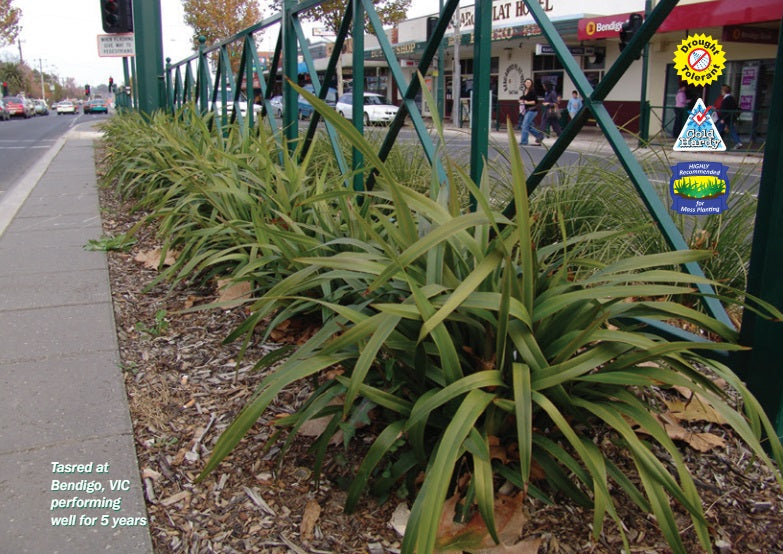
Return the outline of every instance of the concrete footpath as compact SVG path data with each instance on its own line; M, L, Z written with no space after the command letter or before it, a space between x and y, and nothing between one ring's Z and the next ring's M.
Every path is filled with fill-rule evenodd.
M0 201L0 554L35 553L79 554L110 551L132 554L152 552L125 389L121 372L105 252L84 251L85 243L102 235L95 175L93 140L99 136L83 123L63 137Z

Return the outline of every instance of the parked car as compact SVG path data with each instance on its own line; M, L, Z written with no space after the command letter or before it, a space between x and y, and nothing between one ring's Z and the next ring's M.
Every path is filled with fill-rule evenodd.
M383 123L388 124L393 120L397 113L399 108L391 103L383 96L375 93L365 92L363 102L364 122L366 126L375 123ZM335 108L340 115L349 119L353 118L353 93L345 93L338 101Z
M49 115L49 108L45 100L41 99L37 99L33 101L34 103L34 107L36 115Z
M336 105L338 97L336 88L329 87L324 99L325 103L331 107L334 108ZM314 88L312 84L306 84L303 88L309 92L317 96L315 92Z
M84 103L83 108L83 113L108 113L108 104L106 100L102 98L94 98Z
M247 116L248 105L246 96L244 93L240 93L240 97L238 102L240 111L243 117ZM233 112L233 92L230 90L226 90L226 98L228 99L227 106L227 113L230 117ZM213 108L217 114L222 114L222 92L218 91L217 97L213 105ZM253 103L253 110L256 121L260 115L262 108L259 104Z
M21 99L23 99L27 113L29 114L28 117L36 116L35 105L32 99L25 97Z
M306 119L312 116L314 109L312 105L303 98L300 95L298 99L298 119ZM270 98L270 103L272 107L273 113L277 118L282 118L283 106L283 97L280 95Z
M17 96L6 96L3 100L11 116L20 116L24 118L27 118L34 114L34 110L31 110L29 106L25 102L24 98Z
M5 104L6 103L1 100L0 101L0 120L9 120L11 116L9 111Z
M68 113L73 114L77 114L78 110L76 106L72 101L68 100L63 100L58 103L57 108L57 115Z

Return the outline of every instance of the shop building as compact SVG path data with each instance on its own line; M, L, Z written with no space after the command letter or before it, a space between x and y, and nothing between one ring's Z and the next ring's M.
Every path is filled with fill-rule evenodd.
M650 133L671 132L674 116L674 98L681 81L674 67L674 52L687 35L707 34L721 42L726 60L723 73L712 85L688 87L691 98L701 97L709 106L718 96L721 83L730 85L743 110L739 126L740 134L764 137L765 133L780 23L783 16L783 3L779 0L720 0L697 1L681 0L649 43L646 99L651 110ZM523 1L494 1L493 6L491 46L490 83L479 84L492 90L492 121L504 124L507 118L516 123L518 112L518 101L525 78L532 78L541 97L551 84L565 103L575 88ZM540 5L591 82L597 84L620 54L620 28L632 13L644 13L644 0L607 0L597 3L574 0L538 0ZM631 132L638 132L643 63L641 59L633 63L603 102L617 124ZM386 33L408 80L414 79L417 65L426 45L428 16L404 21ZM473 83L474 5L459 9L459 38L460 96L463 105L469 105ZM395 87L375 37L368 35L365 39L365 59L372 68L367 74L366 88L399 100L401 93ZM450 116L456 28L450 25L444 38L445 115ZM426 78L428 85L434 91L437 72L435 63ZM350 56L344 56L343 69L350 73ZM588 5L592 13L583 12Z

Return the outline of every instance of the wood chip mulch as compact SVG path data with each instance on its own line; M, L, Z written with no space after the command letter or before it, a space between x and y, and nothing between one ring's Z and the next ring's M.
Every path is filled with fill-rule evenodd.
M309 391L303 386L284 391L235 450L204 482L195 482L217 438L250 397L264 374L251 371L254 362L279 345L254 343L238 364L239 344L223 344L223 339L248 316L242 308L181 312L186 307L215 301L215 288L158 285L143 291L159 274L133 259L159 246L152 231L147 228L129 252L108 252L108 257L117 333L154 547L156 553L321 553L326 552L379 554L399 551L401 538L388 524L399 500L394 499L382 505L367 497L353 515L343 512L345 493L340 486L360 461L356 448L344 449L338 445L331 450L319 485L313 483L309 437L297 437L288 455L279 464L280 441L270 443L274 419L292 412ZM726 448L705 453L683 448L704 499L716 552L783 552L783 496L769 472L754 464L747 450L727 430L711 428L726 439ZM541 538L539 553L621 552L622 543L614 523L607 521L599 541L592 539L592 512L564 503L549 507L529 497L525 502L528 519L519 536ZM632 502L618 498L618 509L634 552L669 552L650 515L641 513ZM105 235L117 237L142 217L120 202L109 188L100 189ZM678 514L688 552L701 552L684 514ZM595 439L606 449L613 448L609 436ZM298 339L279 335L281 341Z

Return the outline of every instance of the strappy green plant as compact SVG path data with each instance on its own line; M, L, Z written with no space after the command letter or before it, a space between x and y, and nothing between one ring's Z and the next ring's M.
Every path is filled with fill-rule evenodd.
M317 475L329 442L338 430L357 432L353 423L371 413L372 442L348 490L347 509L353 509L361 495L369 490L383 497L403 488L415 498L401 551L425 553L449 546L438 541L439 522L446 497L460 495L466 512L477 511L495 540L495 475L512 481L520 490L549 500L556 491L594 510L593 536L600 536L607 515L623 529L614 499L618 493L627 495L642 511L652 513L673 552L685 552L672 503L684 510L703 549L711 550L709 529L697 488L679 449L657 418L646 391L683 386L706 399L762 463L775 466L760 442L765 433L772 459L783 463L783 447L757 401L728 367L706 356L704 352L736 350L736 331L708 316L669 299L693 294L696 282L710 282L665 267L705 259L705 252L689 251L626 257L607 264L586 255L593 243L613 234L601 232L562 238L553 244L536 244L525 188L525 175L512 131L508 134L516 217L511 221L490 206L487 178L475 185L458 166L445 160L449 182L442 185L434 172L431 198L398 182L359 133L310 94L301 91L378 173L376 190L360 193L350 206L362 236L342 238L347 248L334 254L297 257L301 268L274 286L253 305L254 315L229 338L250 334L263 318L285 305L286 317L317 304L323 315L323 328L286 358L276 353L257 364L269 372L240 414L221 435L199 479L203 479L226 458L283 388L302 380L317 379L318 386L303 405L282 423L294 432L309 419L327 417L330 421L314 445ZM649 332L642 321L675 319L690 323L726 341L721 343L668 341ZM608 434L634 469L627 474L593 440L597 429ZM465 185L477 201L475 213L463 213L455 201L457 181ZM502 460L490 454L493 440L508 447ZM545 482L532 481L534 466L544 471ZM710 376L723 378L732 391L719 388ZM780 319L783 314L765 304L762 309Z

